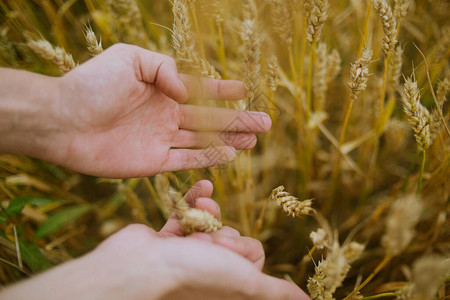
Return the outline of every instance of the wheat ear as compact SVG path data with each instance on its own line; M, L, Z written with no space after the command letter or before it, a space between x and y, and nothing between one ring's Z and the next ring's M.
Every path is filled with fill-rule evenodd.
M89 25L86 25L84 31L85 38L86 40L87 48L91 55L95 56L99 54L104 51L103 50L101 41L102 40L98 41L92 29Z
M374 8L377 12L381 20L383 27L384 34L383 43L383 50L386 56L394 51L395 46L397 42L397 22L394 16L390 7L385 0L374 0Z
M27 45L31 50L43 58L54 63L60 70L61 72L65 73L71 70L77 66L73 59L72 55L67 53L64 49L59 47L55 47L46 40L42 39L37 41L29 39Z
M273 190L270 196L271 199L276 202L277 205L282 207L285 212L289 215L292 215L293 217L298 216L306 215L315 211L312 207L311 208L313 199L303 200L305 201L299 201L296 197L289 195L289 193L284 190L284 186L279 186Z
M324 23L328 16L327 11L329 7L329 0L312 0L307 4L310 8L307 24L307 33L306 38L308 42L312 44L320 39L321 32L323 27L323 23Z
M428 123L428 118L429 114L425 107L420 104L420 93L416 82L411 78L407 78L404 85L404 92L402 98L403 109L408 118L409 123L414 132L415 137L419 148L419 150L423 151L427 149L430 143L430 127Z

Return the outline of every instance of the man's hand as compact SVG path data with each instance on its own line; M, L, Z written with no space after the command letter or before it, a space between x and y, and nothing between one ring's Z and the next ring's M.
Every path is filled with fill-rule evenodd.
M143 225L130 225L109 238L90 254L49 271L44 274L8 289L1 295L3 299L41 299L78 299L181 300L237 300L241 299L252 300L296 299L301 300L310 298L293 283L266 275L261 272L264 262L264 252L260 242L248 237L242 237L237 230L226 226L214 233L195 233L187 237L182 236L177 220L173 215L161 231L157 232ZM193 207L206 210L220 218L220 208L210 197L212 193L212 184L205 180L197 183L184 198Z
M240 81L221 81L178 74L174 60L167 56L152 52L133 46L121 44L113 46L102 54L63 76L60 109L62 118L67 120L67 131L62 137L62 144L67 145L63 161L65 165L80 172L109 177L130 177L147 176L162 172L207 167L232 160L236 154L233 148L252 148L257 141L253 132L266 132L271 126L269 117L262 113L251 113L211 107L204 107L182 104L192 97L200 97L210 99L241 99L245 97L245 88ZM211 144L221 155L212 159L205 159L199 149L207 147ZM243 131L237 134L222 134L223 140L218 135L234 122L241 127L230 129Z
M256 143L255 132L265 132L271 128L271 121L266 113L239 111L229 109L181 104L192 98L230 100L243 99L246 92L242 82L233 80L217 80L179 74L173 58L129 45L119 44L111 47L101 54L76 68L61 78L34 78L29 74L17 76L23 87L7 96L23 106L24 97L16 94L28 88L36 94L43 90L49 90L42 99L34 99L33 110L27 113L12 111L8 102L4 105L12 120L5 128L12 127L15 131L2 130L0 121L0 132L10 135L2 141L16 140L5 146L0 140L0 150L26 154L44 159L83 173L105 177L131 177L150 176L161 172L208 167L233 160L236 149L251 149ZM11 90L11 82L0 85L0 89ZM38 118L39 110L46 111L40 113L42 120L31 122L30 117ZM2 77L11 77L3 70ZM29 122L28 126L21 131L21 126ZM208 146L210 153L201 152ZM18 141L18 135L23 139ZM0 116L2 106L0 102Z

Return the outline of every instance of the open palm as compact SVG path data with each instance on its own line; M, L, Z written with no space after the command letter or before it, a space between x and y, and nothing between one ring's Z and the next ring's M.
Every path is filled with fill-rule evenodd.
M68 73L60 81L60 99L57 109L59 117L64 125L55 138L57 153L49 153L44 158L83 173L106 177L131 177L148 176L167 171L207 167L230 161L235 157L235 149L251 149L256 143L255 132L265 132L270 129L271 121L267 114L258 112L237 111L229 109L181 104L192 98L200 98L228 100L242 99L245 95L245 88L241 82L232 80L218 80L178 74L174 60L166 56L129 45L115 45L100 55L92 59Z

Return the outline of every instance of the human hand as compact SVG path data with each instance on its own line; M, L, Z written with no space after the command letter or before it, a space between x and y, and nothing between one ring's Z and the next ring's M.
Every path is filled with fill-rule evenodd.
M230 161L235 157L235 149L251 149L256 143L255 132L265 132L271 128L271 120L267 114L257 112L237 111L229 109L181 104L192 98L199 98L226 100L241 99L245 97L246 92L242 82L233 80L218 80L178 74L174 60L167 56L156 53L131 45L118 44L111 47L100 55L86 62L60 78L58 86L60 97L54 108L58 116L58 130L53 130L53 134L46 139L49 145L36 156L83 173L105 177L133 177L150 176L161 172L208 167ZM201 150L211 144L221 155L221 159L209 160L203 159ZM219 136L228 127L233 131Z
M81 299L180 300L223 300L256 299L260 300L287 299L309 299L307 295L292 283L266 275L261 272L264 262L264 252L260 242L252 238L240 236L239 232L226 226L214 233L196 233L183 238L177 220L172 216L161 231L157 232L143 225L130 225L109 238L91 253L81 258L56 268L33 279L6 290L2 299L22 299L21 294L28 299ZM186 201L193 207L206 210L220 219L220 207L210 197L212 193L212 184L208 181L200 181L185 196Z

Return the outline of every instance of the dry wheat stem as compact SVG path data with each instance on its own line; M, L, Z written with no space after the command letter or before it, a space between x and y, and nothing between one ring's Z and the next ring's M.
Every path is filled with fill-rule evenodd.
M338 144L337 149L339 150L333 166L331 178L331 186L329 190L329 200L325 207L325 211L328 211L332 207L334 200L338 183L341 165L341 158L342 150L341 148L344 143L354 101L355 101L360 93L366 89L367 82L369 74L369 70L368 67L371 61L373 53L372 49L364 48L361 56L355 63L351 64L350 76L351 80L348 82L350 89L350 98L347 105Z
M377 266L372 273L368 276L366 280L354 289L344 300L350 300L353 296L357 295L359 291L367 285L387 264L391 261L392 257L389 253L383 259Z
M194 1L190 1L189 3L192 16L194 23L195 28L199 41L202 58L202 59L206 60L206 56L204 48L204 45L201 36L199 27L198 22Z

